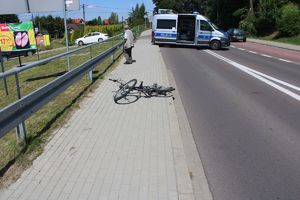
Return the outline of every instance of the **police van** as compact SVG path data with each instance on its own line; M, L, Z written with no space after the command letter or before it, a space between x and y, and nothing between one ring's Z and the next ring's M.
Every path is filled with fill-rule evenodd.
M230 46L230 41L227 33L220 30L212 23L205 17L197 13L192 14L157 14L153 16L152 29L152 42L155 44L165 44L186 45L197 46L204 45L208 45L214 50L219 49Z

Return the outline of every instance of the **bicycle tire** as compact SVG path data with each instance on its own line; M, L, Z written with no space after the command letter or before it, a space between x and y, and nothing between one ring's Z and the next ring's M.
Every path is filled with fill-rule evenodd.
M168 87L163 90L168 93L169 92L171 92L175 90L176 89L172 87Z
M114 100L116 103L121 99L125 97L126 97L127 94L130 93L130 92L135 86L137 82L137 80L135 79L133 79L129 81L123 85L121 85L119 90L118 90L114 96Z
M162 95L166 96L169 92L170 93L176 89L172 87L161 87L157 89L156 92L157 94L155 95Z

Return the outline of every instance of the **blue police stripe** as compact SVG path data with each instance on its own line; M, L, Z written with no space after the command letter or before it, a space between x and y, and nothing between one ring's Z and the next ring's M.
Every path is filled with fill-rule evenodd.
M177 38L177 34L171 33L164 33L156 32L155 35L155 37L172 38Z
M199 36L198 34L198 39L208 40L211 39L212 36L210 35L206 35L200 34Z

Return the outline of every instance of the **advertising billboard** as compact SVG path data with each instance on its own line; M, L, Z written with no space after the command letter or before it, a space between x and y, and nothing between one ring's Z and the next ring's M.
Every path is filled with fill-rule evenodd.
M67 10L79 10L80 8L80 1L78 0L27 0L8 0L10 1L5 1L5 6L3 5L0 6L0 14L11 14L32 13L47 12L60 11L64 11L65 4L65 2L67 6Z
M12 23L6 24L0 24L0 45L1 51L5 52L16 51L32 50L36 50L37 46L36 44L34 31L32 22L24 22L22 23L16 24Z

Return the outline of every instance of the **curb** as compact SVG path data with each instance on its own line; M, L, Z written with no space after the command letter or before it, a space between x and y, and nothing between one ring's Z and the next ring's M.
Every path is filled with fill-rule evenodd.
M190 125L184 108L178 90L174 90L174 95L175 99L174 104L178 125L179 123L180 134L179 132L181 138L183 147L184 155L186 162L187 166L186 166L190 177L188 182L191 181L193 191L193 195L195 200L213 200L213 196L211 192L207 178L205 174L203 164L199 155L194 139ZM170 68L167 67L161 54L161 61L165 68L167 74L167 78L170 84L177 88L176 83ZM190 199L187 196L186 199Z
M247 38L248 43L249 42L256 43L269 46L281 48L295 51L300 51L300 45L295 45L282 43L270 41L268 41L256 39Z

